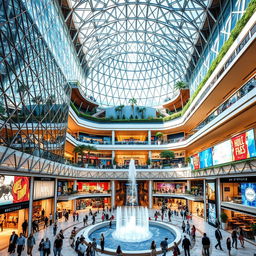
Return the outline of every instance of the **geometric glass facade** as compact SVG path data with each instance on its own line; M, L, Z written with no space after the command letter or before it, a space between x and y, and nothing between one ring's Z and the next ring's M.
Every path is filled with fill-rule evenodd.
M26 10L19 0L12 1L2 1L0 4L1 28L0 33L0 145L8 147L37 156L57 161L61 161L64 153L70 96L71 90L69 85L64 75L60 69L42 36Z

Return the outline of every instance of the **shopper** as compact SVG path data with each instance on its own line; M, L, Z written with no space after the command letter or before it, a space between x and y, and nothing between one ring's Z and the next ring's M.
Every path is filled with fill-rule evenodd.
M193 239L194 240L195 240L196 234L196 229L194 225L193 225L191 229L191 235Z
M24 233L20 233L20 235L17 239L17 252L18 256L21 256L21 254L25 247L25 238L23 234Z
M32 256L33 247L35 244L35 239L32 233L31 233L28 238L27 241L27 254Z
M187 221L186 226L186 232L189 236L190 234L190 226L189 221Z
M38 251L40 252L40 256L44 256L44 239L41 239L40 243L39 244Z
M76 227L74 227L71 232L70 239L72 249L73 248L74 248L75 239L76 233Z
M217 241L217 244L215 246L216 250L219 245L220 250L223 250L221 245L222 235L220 229L219 231L219 227L218 226L215 232L215 236Z
M156 256L156 244L154 240L153 240L150 247L151 251L151 256Z
M180 255L180 250L176 242L174 242L173 252L173 256L177 256Z
M190 250L191 244L189 239L185 236L184 237L184 238L182 242L182 246L184 250L185 256L190 256Z
M78 252L78 247L80 243L80 237L77 237L77 239L75 243L75 251Z
M207 236L205 232L203 235L202 241L203 251L205 256L209 256L210 255L209 251L210 245L210 240Z
M121 247L119 244L116 251L116 256L123 256L122 249L121 251Z
M44 256L49 256L51 251L51 243L48 237L47 237L44 243Z
M97 243L95 238L93 238L92 247L92 256L95 256L97 247Z
M162 250L163 256L166 256L168 245L168 241L167 243L168 239L167 236L162 242L161 240L160 246Z
M63 244L63 240L58 234L54 242L54 246L53 250L54 252L54 256L61 256L61 252Z
M184 234L185 232L185 230L186 226L184 221L182 221L182 230Z
M95 223L95 215L93 213L92 218L92 225L96 224Z
M8 252L11 254L15 252L16 245L18 237L18 235L14 232L16 231L13 231L11 237L10 235L9 243Z
M242 248L246 248L244 246L244 233L241 227L239 227L238 232L238 238L240 242Z
M55 221L53 228L53 236L56 236L57 232L57 223Z
M237 249L237 233L236 229L233 229L232 234L231 232L232 242L232 246L233 248L235 244L235 249Z
M79 213L77 211L76 216L76 220L79 221Z
M105 238L103 233L101 233L100 241L101 251L102 252L104 252Z
M27 234L28 223L26 219L22 224L22 231L25 237Z
M90 241L89 243L86 250L86 256L92 256L92 244Z
M228 252L228 256L231 256L231 240L229 236L226 241L226 244Z
M74 210L73 215L73 222L75 222L76 218L76 212Z
M48 227L48 217L46 216L44 220L45 223L44 228Z
M50 225L51 227L53 220L53 216L51 212L49 216Z
M64 235L63 230L60 230L59 234L57 235L62 239L64 239Z
M87 251L87 250L84 240L82 240L78 246L78 256L84 256L86 251Z

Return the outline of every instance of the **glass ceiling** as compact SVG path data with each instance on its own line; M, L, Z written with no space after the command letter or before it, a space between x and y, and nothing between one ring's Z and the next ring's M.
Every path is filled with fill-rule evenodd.
M127 105L130 98L137 98L137 105L154 106L160 105L167 99L173 98L177 93L174 88L174 84L178 81L183 80L193 52L197 49L193 46L200 36L204 41L204 37L200 32L206 17L207 8L212 0L144 0L131 1L119 0L115 1L85 0L69 0L73 22L77 31L73 41L78 40L82 46L79 50L84 52L83 62L89 70L86 84L82 85L85 94L94 97L100 105Z

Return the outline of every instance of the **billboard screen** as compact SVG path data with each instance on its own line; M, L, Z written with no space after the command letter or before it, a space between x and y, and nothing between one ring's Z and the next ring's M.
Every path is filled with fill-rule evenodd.
M243 205L256 207L256 183L242 183L241 185L242 203Z
M157 191L161 192L162 193L185 193L185 185L181 183L156 183L156 187Z
M247 145L248 149L249 157L256 157L256 151L255 142L254 131L253 129L246 132L246 137Z
M208 203L208 222L213 225L217 224L216 223L216 216L217 218L216 213L216 204L214 203Z
M77 181L78 191L86 192L90 192L103 193L105 191L109 190L110 185L109 182L78 182Z
M212 150L213 165L216 165L224 163L231 162L232 160L232 149L231 140L228 140L226 141L214 146Z
M209 167L213 165L212 154L212 148L209 148L199 153L200 164L200 168L204 168Z
M28 177L16 176L12 176L0 175L0 205L3 205L15 203L19 203L24 202L29 200L29 179Z
M192 169L195 170L199 169L200 168L199 161L199 154L196 154L192 156L191 161Z

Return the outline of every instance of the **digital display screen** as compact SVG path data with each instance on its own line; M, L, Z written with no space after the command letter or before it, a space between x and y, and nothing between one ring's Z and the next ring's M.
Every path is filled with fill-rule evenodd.
M232 149L231 140L228 140L226 141L214 146L212 150L213 164L214 165L216 165L224 163L231 162L232 160Z
M215 184L214 182L210 182L208 183L207 184L207 194L208 200L215 200Z
M199 153L200 164L200 168L204 168L209 167L213 165L212 154L212 148L209 148Z
M242 199L242 203L243 205L256 207L256 183L241 183L241 189Z
M172 183L158 183L156 184L157 190L158 191L164 193L185 193L185 188L184 184Z
M196 170L200 168L199 157L199 156L200 155L196 154L192 156L191 159L192 170Z
M88 192L92 191L96 192L101 193L104 191L110 190L109 189L109 182L77 182L78 190L79 191Z
M13 176L0 175L0 205L3 205L22 202L29 201L29 177Z
M212 224L213 225L217 224L216 223L216 216L217 218L216 213L216 204L212 203L208 203L208 222Z

